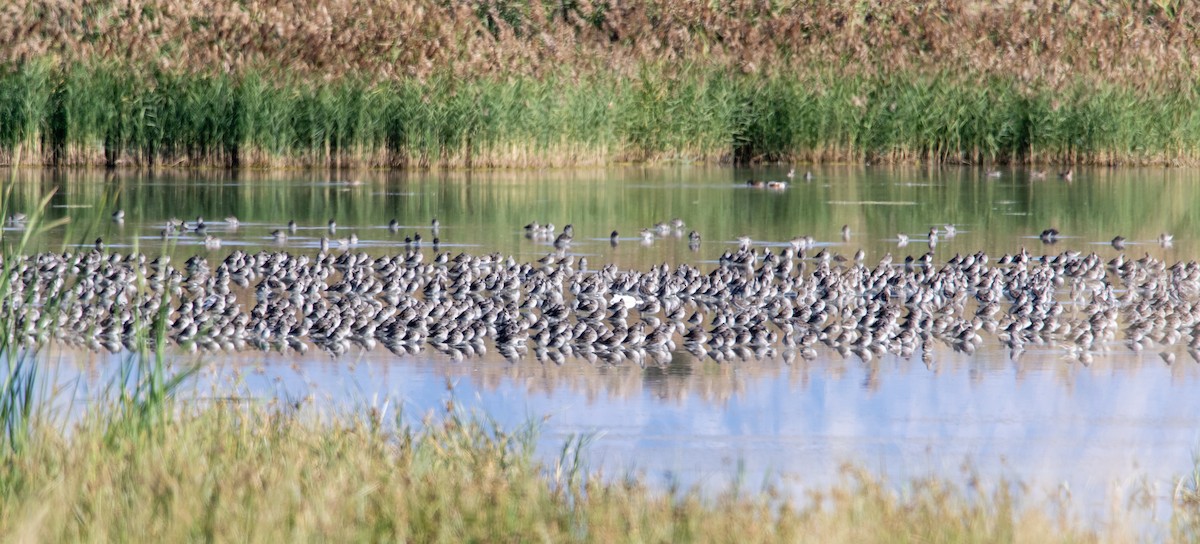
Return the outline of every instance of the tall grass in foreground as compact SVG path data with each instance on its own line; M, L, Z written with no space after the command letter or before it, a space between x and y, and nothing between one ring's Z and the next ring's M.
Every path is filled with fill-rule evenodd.
M1118 164L1195 162L1200 156L1200 100L1193 93L1078 84L1060 89L1023 85L1012 79L912 73L849 77L815 70L780 76L749 75L697 68L674 76L648 68L632 79L610 76L489 79L444 77L376 82L348 77L331 80L271 79L256 75L145 73L107 64L61 66L33 61L0 77L0 162L14 163L19 149L26 164L261 167L282 166L345 167L513 167L581 165L631 161L884 161L944 163L1023 162Z
M76 398L61 398L62 392L54 389L60 385L44 375L45 360L40 355L42 348L51 341L51 330L60 320L60 303L77 294L63 281L38 298L40 306L34 308L34 293L25 286L38 284L38 276L45 273L36 261L27 258L32 239L69 223L67 217L50 221L46 210L54 191L37 199L37 205L23 213L14 204L15 178L10 178L0 189L0 219L6 228L0 230L0 385L0 460L20 453L27 445L34 429L60 427L71 414L55 413L53 407L61 401L75 404ZM119 365L100 398L83 401L100 403L107 409L114 429L122 427L141 433L156 431L173 406L169 403L175 392L199 369L198 365L168 365L160 346L166 345L165 335L170 304L164 304L155 315L136 315L140 310L135 306L134 326L138 331L129 352ZM147 278L136 278L136 288L147 289ZM98 202L102 207L108 199ZM83 257L76 252L75 259Z
M375 411L321 422L294 412L222 403L184 411L164 426L161 440L130 432L110 437L105 416L87 419L69 434L39 428L29 446L0 466L0 535L10 541L215 541L268 542L321 540L447 542L691 542L1045 542L1092 541L1094 537L1034 511L1018 511L1008 494L966 491L931 481L917 482L898 495L881 482L857 472L848 472L842 485L819 497L819 505L800 507L770 490L705 498L691 492L677 496L651 490L634 479L608 481L593 473L580 473L572 457L564 455L566 466L544 467L532 460L532 440L504 432L455 410L428 420L418 429L401 426ZM577 474L553 485L555 474Z
M21 346L25 337L40 335L48 327L55 310L52 306L44 308L40 319L32 320L27 317L18 317L18 307L29 303L30 297L14 287L26 280L31 272L20 260L33 237L66 223L66 219L44 221L45 211L53 193L40 199L36 207L24 218L15 217L11 207L14 183L10 178L0 189L0 220L6 226L22 225L23 229L14 234L0 228L0 372L0 454L19 450L25 446L31 429L45 414L45 396L49 394L41 377L36 351Z

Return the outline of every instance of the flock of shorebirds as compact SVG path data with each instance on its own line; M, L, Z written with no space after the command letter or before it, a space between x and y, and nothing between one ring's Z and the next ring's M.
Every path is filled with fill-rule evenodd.
M799 236L778 247L756 247L747 235L737 238L737 250L726 250L711 272L687 264L626 271L610 265L590 270L586 258L566 254L575 237L574 225L532 222L524 226L524 237L553 246L554 252L535 262L519 263L512 256L440 253L439 220L430 222L432 257L425 256L421 232L406 238L402 254L374 257L357 250L357 234L337 238L338 223L330 218L315 256L278 251L233 252L217 263L196 255L177 268L170 258L108 252L100 238L91 250L23 256L17 264L4 309L11 311L10 334L25 346L57 341L116 353L162 337L185 350L307 350L313 345L335 356L380 345L400 355L431 348L457 359L496 350L510 360L529 355L559 363L572 356L609 362L666 363L678 349L718 360L771 356L814 358L821 347L866 360L885 354L928 357L933 342L972 354L989 334L1019 356L1027 345L1055 345L1083 363L1121 343L1134 350L1187 343L1190 355L1200 361L1200 265L1194 262L1168 264L1151 258L1102 260L1096 255L1070 251L1038 257L1024 251L992 260L983 252L938 262L934 252L940 238L955 238L956 225L930 228L925 255L894 263L890 255L870 265L861 249L849 258L820 249L812 236ZM160 233L164 239L187 233L202 236L204 249L222 248L201 216L192 223L170 218ZM686 224L678 218L641 229L637 239L646 245L661 237L683 238ZM300 228L292 221L270 235L281 246ZM750 186L780 189L797 176L794 169L780 182L749 181ZM1050 227L1037 236L1045 245L1058 242L1060 231ZM701 235L693 229L687 233L689 249L699 251ZM221 222L226 231L238 229L240 221L232 215ZM10 225L22 225L27 218L18 213L6 218ZM1157 242L1170 247L1174 237L1164 232ZM911 238L900 232L897 246L906 248ZM613 230L608 241L615 247L623 239ZM1124 250L1125 239L1117 235L1111 246ZM1170 364L1176 355L1164 348L1162 358ZM125 211L117 210L111 219L123 223ZM395 235L401 226L393 219L388 230ZM849 241L850 228L842 227L842 240ZM1071 181L1069 169L1058 177Z
M312 345L334 356L380 346L402 355L433 349L456 360L495 351L510 360L530 356L562 364L569 357L613 363L664 364L680 349L720 361L763 357L814 358L822 348L868 361L885 354L928 359L934 343L972 354L990 335L1018 357L1028 345L1055 346L1083 364L1117 345L1136 350L1160 348L1168 364L1176 357L1167 347L1182 343L1200 361L1200 263L1167 263L1151 258L1106 260L1072 250L1040 257L1023 251L994 258L982 252L938 261L933 251L895 263L890 255L868 264L861 250L849 258L818 248L812 237L802 236L775 247L757 247L747 236L725 251L710 271L686 264L628 271L611 264L592 270L584 258L566 253L575 229L531 222L524 235L551 243L556 250L536 262L519 262L509 255L425 252L418 233L398 254L375 256L356 250L351 238L332 251L327 237L315 256L284 251L233 252L220 261L194 255L179 266L168 257L107 251L98 240L96 247L75 252L33 254L19 257L4 304L12 338L29 347L54 342L116 352L164 340L185 350L309 350ZM651 236L682 235L685 223L677 219L643 230ZM193 223L169 221L165 234L206 228L202 218ZM698 245L701 237L692 230L688 243ZM435 242L441 224L430 224ZM954 236L952 225L940 234Z

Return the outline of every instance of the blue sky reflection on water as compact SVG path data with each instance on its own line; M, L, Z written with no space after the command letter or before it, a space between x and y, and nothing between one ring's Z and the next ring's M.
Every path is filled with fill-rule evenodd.
M1191 471L1193 455L1200 452L1200 366L1185 357L1168 367L1154 354L1135 355L1120 350L1085 367L1049 356L1013 363L999 350L984 350L972 358L939 350L934 371L919 363L886 356L869 366L857 360L823 357L811 362L751 361L721 365L689 361L662 371L570 364L559 367L527 361L515 365L490 358L459 363L427 358L402 362L372 353L353 365L310 356L294 368L280 365L221 367L217 374L226 380L238 369L243 390L267 394L314 395L320 405L381 405L385 399L399 400L410 419L441 410L451 395L445 384L451 383L456 404L484 413L511 429L543 417L539 454L552 461L567 438L594 434L586 459L613 477L637 472L658 483L673 481L714 492L725 489L738 475L753 490L766 479L802 495L805 490L823 489L838 482L841 468L847 462L899 483L929 474L965 482L969 467L984 482L1012 481L1029 486L1027 496L1034 501L1070 492L1072 506L1088 519L1100 518L1141 491L1149 491L1165 513L1177 479Z

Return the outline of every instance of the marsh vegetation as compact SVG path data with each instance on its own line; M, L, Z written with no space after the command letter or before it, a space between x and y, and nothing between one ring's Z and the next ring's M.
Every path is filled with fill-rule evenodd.
M1191 76L1197 67L1194 15L1184 4L1161 2L1036 4L959 1L939 3L781 2L689 3L666 1L614 6L607 2L322 2L313 4L204 2L183 6L152 0L76 4L45 0L26 0L7 5L4 33L15 38L0 44L0 116L0 151L10 158L21 147L25 163L98 165L482 167L579 165L633 161L849 161L1176 164L1197 159L1200 122Z

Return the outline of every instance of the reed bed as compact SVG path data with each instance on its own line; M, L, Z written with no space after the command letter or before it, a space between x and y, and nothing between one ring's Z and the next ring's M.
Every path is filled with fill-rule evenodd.
M532 458L533 432L508 433L483 419L452 408L411 428L397 415L382 409L319 417L302 410L233 404L181 405L155 434L113 427L104 415L86 418L68 433L38 427L29 446L0 464L0 533L8 541L100 541L189 540L263 542L325 540L451 542L475 541L672 542L708 541L771 542L1088 542L1097 538L1063 521L1018 509L1008 493L960 489L937 481L919 481L896 493L881 481L858 471L847 471L842 485L814 497L812 505L798 506L772 489L730 492L707 497L691 491L657 492L634 477L610 479L586 467L585 439L569 441L558 461L545 466Z
M171 166L266 167L547 167L654 161L760 162L764 161L958 163L1024 162L1039 163L1172 164L1195 162L1200 153L1200 102L1189 94L1161 94L1113 85L1080 85L1061 91L1024 91L1017 79L966 81L961 76L906 74L855 76L816 72L785 76L736 75L703 69L673 76L651 68L630 79L599 75L573 80L558 76L466 80L447 77L403 81L272 79L265 75L145 73L119 66L30 64L0 77L0 141L0 164L11 164L19 150L26 164L167 167Z
M11 164L17 151L29 164L274 167L511 167L588 165L632 161L841 161L1194 164L1199 149L1194 81L1200 59L1199 12L1184 2L861 2L850 0L698 2L679 0L625 3L584 0L427 0L412 2L328 0L309 2L206 0L182 4L165 0L106 1L18 0L0 9L0 161Z

